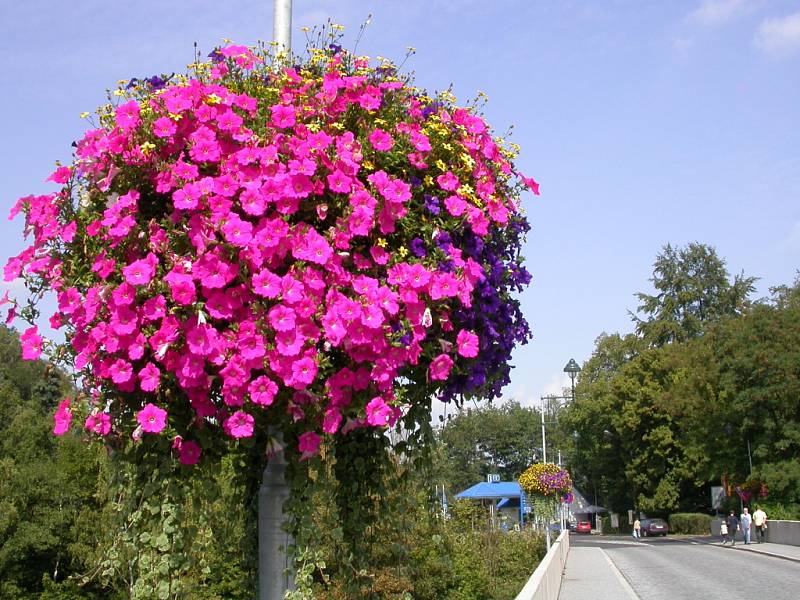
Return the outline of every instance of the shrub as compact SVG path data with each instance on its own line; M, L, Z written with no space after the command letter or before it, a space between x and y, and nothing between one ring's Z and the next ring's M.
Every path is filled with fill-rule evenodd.
M677 513L669 516L668 518L671 532L681 534L692 534L697 535L708 534L711 528L712 517L706 514L700 513Z

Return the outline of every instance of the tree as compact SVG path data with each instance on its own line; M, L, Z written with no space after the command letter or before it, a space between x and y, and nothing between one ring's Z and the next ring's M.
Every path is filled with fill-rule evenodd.
M541 440L539 435L540 415L535 409L522 407L518 401L511 401L504 404L464 410L449 420L439 433L445 464L441 471L454 491L458 492L484 479L488 473L499 473L504 480L514 480L539 456Z
M717 321L726 316L740 315L748 304L748 297L754 290L755 278L737 274L731 282L723 260L718 256L714 248L701 243L691 243L684 248L675 248L667 244L655 260L652 281L657 293L653 295L642 293L636 294L640 301L638 312L644 314L643 319L633 315L637 333L651 345L662 346L671 342L684 341L701 335L709 324Z

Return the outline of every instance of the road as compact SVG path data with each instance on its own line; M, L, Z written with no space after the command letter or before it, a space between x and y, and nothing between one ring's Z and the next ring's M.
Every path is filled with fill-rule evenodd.
M604 550L641 600L798 600L800 596L800 563L706 544L691 539L671 538L646 538L637 543L628 538L583 538L572 536L570 542L572 547L597 546Z

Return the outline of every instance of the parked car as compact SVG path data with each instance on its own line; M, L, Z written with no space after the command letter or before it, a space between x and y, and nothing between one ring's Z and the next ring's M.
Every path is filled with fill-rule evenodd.
M577 524L575 529L576 533L580 533L591 534L591 523L588 521L579 521Z
M669 526L663 519L657 518L653 518L651 519L645 519L641 520L641 535L644 537L657 535L666 536L669 531Z

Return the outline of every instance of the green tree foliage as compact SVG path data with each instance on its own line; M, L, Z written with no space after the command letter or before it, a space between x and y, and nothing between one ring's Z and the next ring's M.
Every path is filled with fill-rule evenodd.
M601 335L591 358L583 365L576 399L560 420L564 434L573 433L574 446L568 459L578 486L590 493L596 486L604 503L617 510L637 508L654 514L677 510L709 511L709 486L718 485L724 472L734 484L752 481L767 483L771 500L793 506L800 502L800 468L796 459L800 451L800 305L799 283L774 289L772 299L751 304L747 300L754 278L739 277L729 283L723 262L706 246L694 244L679 251L668 246L656 261L654 281L660 296L639 295L649 320L637 322L637 335ZM752 451L752 474L748 459L748 441Z
M656 295L637 293L640 303L638 310L645 318L633 317L637 327L637 333L652 345L661 346L671 342L681 342L701 335L709 323L717 322L723 317L741 314L748 303L748 297L754 290L755 278L737 274L731 282L724 262L712 247L697 243L690 243L686 248L675 248L667 244L655 260L652 281Z
M475 409L465 409L449 419L439 432L441 448L438 476L455 493L486 479L487 473L499 473L503 480L514 480L541 454L540 413L534 409L522 407L516 400L499 405L489 405ZM548 440L550 447L554 440Z
M58 371L43 361L26 362L20 359L20 346L16 332L0 326L0 465L0 598L58 598L62 593L71 598L113 597L99 594L99 586L78 587L74 582L65 582L66 578L89 569L88 559L92 556L102 532L98 526L100 510L94 495L105 458L98 448L88 449L74 434L57 441L51 434L53 423L51 410L69 387L67 379Z

